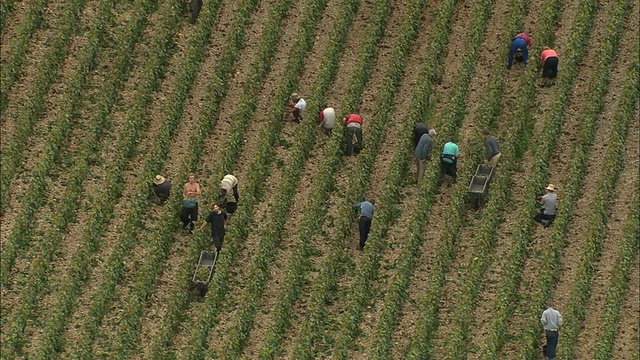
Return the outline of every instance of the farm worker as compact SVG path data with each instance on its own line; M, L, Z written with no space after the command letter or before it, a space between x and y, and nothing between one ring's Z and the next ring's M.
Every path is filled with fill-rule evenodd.
M345 154L350 157L353 153L358 154L363 148L363 135L362 130L363 120L361 116L357 114L350 114L343 117L343 122L345 126L345 135L346 147ZM354 136L356 138L355 145L353 140Z
M497 166L498 161L501 156L501 153L498 141L495 137L491 135L490 131L485 129L482 133L485 140L485 146L486 154L485 165L489 165L494 168Z
M557 310L553 308L553 303L550 299L547 302L547 309L542 313L541 320L546 337L546 344L544 354L547 359L554 359L559 335L559 331L560 327L563 323L561 315Z
M220 183L220 188L218 196L217 204L231 214L235 212L237 208L237 203L239 199L238 188L238 181L236 177L230 174L226 174Z
M299 96L298 93L292 93L290 99L293 105L290 111L293 116L293 121L297 123L301 122L303 118L302 116L307 105L306 101Z
M509 54L507 68L511 69L515 57L515 61L522 61L527 66L528 54L528 49L532 46L532 42L530 37L525 33L520 33L513 38Z
M458 144L455 144L453 137L444 146L443 151L441 155L441 170L440 181L442 182L447 175L453 178L453 182L455 183L457 178L457 160L460 156Z
M228 216L218 205L214 203L210 203L210 207L211 211L202 224L198 230L200 230L205 227L207 223L211 225L211 237L214 245L219 253L220 252L225 234L226 223Z
M362 251L367 240L369 231L370 231L372 219L374 214L374 210L375 200L370 201L365 201L354 204L353 207L354 210L360 210L359 225L359 231L360 239L358 249Z
M555 50L548 48L550 47L545 47L544 51L541 54L540 60L540 64L543 69L542 73L542 77L550 80L553 82L557 76L558 70L558 65L559 61L558 56Z
M336 116L334 108L323 105L322 110L320 111L318 123L320 128L326 135L330 135L335 124Z
M420 140L419 140L414 152L417 168L417 183L419 187L420 185L424 174L426 161L430 159L430 151L434 140L433 139L437 134L436 129L430 129L428 133L421 136Z
M547 194L536 199L537 201L542 207L539 212L534 218L535 221L542 224L547 227L554 221L556 214L556 206L557 196L555 192L556 190L553 184L549 184L546 188Z
M153 181L153 186L155 195L157 200L159 204L164 204L170 195L171 183L168 179L160 175L156 175Z
M190 22L191 24L195 24L197 18L202 7L203 1L201 0L191 0L190 3L190 14L191 14L190 18Z
M428 126L424 123L420 122L415 124L413 130L413 134L414 146L418 146L417 145L422 135L426 134L430 131L429 130Z
M200 185L196 181L195 174L191 173L188 176L188 182L184 184L183 191L183 203L180 216L184 229L190 231L194 229L198 216L198 204L201 194Z

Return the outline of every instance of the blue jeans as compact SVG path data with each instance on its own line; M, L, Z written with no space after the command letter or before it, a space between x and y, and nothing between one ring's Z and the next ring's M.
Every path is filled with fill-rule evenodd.
M551 331L545 330L546 338L547 343L545 356L549 358L550 359L554 359L555 357L556 349L558 341L558 335L559 337L558 331Z
M526 66L528 57L528 51L527 44L525 40L521 38L515 38L512 42L511 48L509 54L508 62L508 66L511 67L513 63L516 51L519 49L521 50L523 57L523 62Z

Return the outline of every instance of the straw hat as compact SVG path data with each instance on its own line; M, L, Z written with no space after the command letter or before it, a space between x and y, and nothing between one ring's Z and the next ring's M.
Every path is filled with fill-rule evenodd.
M549 184L545 189L549 191L555 192L554 191L556 190L553 184Z
M164 183L166 179L162 176L160 175L156 175L153 181L153 182L155 185L159 185Z
M296 94L295 92L293 93L292 93L290 98L291 98L292 101L296 101L300 99L300 97L297 92Z

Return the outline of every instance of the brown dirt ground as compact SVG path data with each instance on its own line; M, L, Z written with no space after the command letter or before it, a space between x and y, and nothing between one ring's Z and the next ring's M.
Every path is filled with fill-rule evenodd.
M98 163L90 169L77 223L68 228L48 278L49 288L42 296L36 315L47 314L60 298L56 291L62 287L72 258L85 232L92 197L99 192L116 144L130 109L157 18L155 13L135 53L136 65L112 116L115 126L104 139ZM138 145L138 155L124 174L129 181L116 205L113 219L92 262L94 269L64 338L71 347L80 335L78 328L92 303L92 297L101 282L105 263L119 240L130 199L137 187L146 156L152 147L187 40L191 27L184 22L178 30L176 55L171 59L167 75L149 110L151 125ZM50 213L56 211L68 177L66 171L76 151L80 147L112 49L99 56L99 68L91 77L93 84L80 121L72 131L63 163L53 171L51 187L34 227L34 244L19 256L13 275L18 285L2 289L2 313L7 315L20 300L19 292L29 269L29 259L37 254L42 233L50 226ZM234 106L240 99L268 10L273 1L261 2L252 16L243 49L230 82L229 93L222 103L219 120L206 142L202 163L195 170L207 195L218 179L211 179L234 112ZM76 34L61 70L62 77L47 96L47 110L26 145L24 167L15 181L9 212L0 219L0 245L5 243L43 147L48 125L55 119L65 87L64 81L72 71L84 36ZM179 178L191 133L189 128L197 121L211 71L221 50L234 9L232 2L223 1L222 11L211 38L202 67L186 105L186 111L163 173L170 178ZM419 299L431 271L433 248L441 236L450 190L444 189L437 196L421 252L422 263L412 277L412 285L394 338L393 358L399 358L411 339L419 308ZM557 288L559 307L568 299L586 228L591 201L602 172L599 166L609 134L608 129L598 134L586 178L585 195L576 203L576 219L570 233ZM254 155L261 127L269 120L264 117L283 72L296 31L300 12L306 2L294 2L271 70L257 100L257 110L247 131L245 147L234 171L239 178L245 177ZM274 202L274 192L266 192L264 204L257 205L251 234L242 248L219 325L210 332L210 348L220 341L224 342L239 310L253 256L259 245L259 234L268 220L269 204ZM383 254L379 279L374 284L374 305L366 311L356 348L349 357L365 358L383 304L381 300L393 277L397 245L402 239L415 189L408 188L398 209L401 213L397 223L391 225L388 240L390 247ZM620 220L628 213L626 184L634 184L633 162L628 162L617 188L603 256L598 265L585 326L590 327L599 320L608 283L607 276L616 258ZM1 150L13 133L14 120L33 85L38 60L42 58L64 2L52 1L47 11L47 25L32 38L23 74L13 88L0 128ZM560 199L571 159L558 156L569 153L577 132L599 46L590 48L578 73L564 128L550 170L550 181L560 186ZM367 120L372 116L406 2L397 0L379 48L370 82L362 97L360 109L338 109L347 88L335 84L326 99L340 114L357 110L365 119L365 144ZM145 311L136 359L144 356L144 348L154 335L166 309L166 301L176 286L175 269L183 264L189 238L177 237ZM319 133L311 157L305 167L274 264L286 264L297 235L296 223L300 220L327 140ZM442 83L434 88L433 99L439 99L433 114L441 114L459 67L465 24L472 2L462 2L445 56L446 66ZM97 355L107 356L134 282L141 262L132 257L125 260L127 274L116 290L120 300L111 305L94 347ZM248 359L256 356L272 320L272 310L287 268L274 265L243 356ZM435 3L427 2L422 25L394 104L399 116L405 115L418 70L424 61ZM615 348L617 358L626 359L637 340L638 318L638 266L636 262ZM440 325L447 326L446 314L452 313L462 274L455 270L466 263L475 246L465 241L477 220L469 216L442 295ZM365 0L356 15L334 84L347 83L374 4ZM513 204L505 212L505 224L499 228L495 260L505 257L509 250L509 237L516 227L512 220L525 200L522 189L533 164L525 159L522 172L514 176ZM491 59L481 53L470 93L469 112L460 131L461 149L476 141L474 120ZM392 121L385 135L366 198L379 198L400 135ZM326 43L330 41L328 28L319 29L296 90L304 96L310 93ZM489 268L480 299L472 315L477 323L483 324L488 317L502 272L499 259ZM146 254L160 218L174 215L153 206L143 220L144 226L133 254ZM494 49L500 44L501 20L508 16L507 5L498 0L485 39L485 48ZM350 274L360 258L355 248L358 227L354 223L351 239L344 239L347 254L356 261L339 281L339 292L348 293L353 284ZM526 285L536 277L543 231L536 228L535 245L525 267L522 294L527 295ZM200 303L191 303L174 348L180 354L188 347L189 325L203 309ZM288 163L291 149L280 145L274 151L277 157L266 184L276 184L282 175L282 164ZM324 335L329 339L336 334L337 321L347 302L346 295L328 307L329 323ZM25 332L27 354L39 344L45 319L30 321ZM2 34L3 40L12 38L28 2L19 1ZM307 311L308 293L316 273L311 271L292 318L302 320ZM332 193L324 230L331 236L331 219L337 218L342 193ZM623 84L628 58L614 62L610 89ZM558 23L556 47L560 54L566 45L573 20ZM349 158L335 178L339 189L346 189L356 158ZM553 89L545 89L535 97L540 110L535 119L542 120L553 96ZM513 70L508 77L503 109L513 101L519 78ZM586 355L596 342L592 331L580 334L578 355ZM285 344L285 357L290 358L301 321L294 321ZM628 158L637 160L638 126L635 122L629 140ZM90 2L81 17L81 29L87 30L93 20L96 2ZM607 17L603 6L590 44L597 44ZM516 312L509 333L518 333L525 322L516 319L530 305L525 302ZM533 29L541 9L532 3L524 30ZM120 29L129 17L130 4L121 4L115 24ZM473 328L472 350L480 347L486 334L480 325ZM282 134L283 143L293 143L297 125L288 122ZM616 104L617 95L607 95L603 121L607 122ZM335 19L338 2L331 0L324 16L329 23ZM578 1L567 3L562 19L573 19ZM0 57L6 58L11 41L1 42ZM315 268L326 261L325 253L311 259ZM513 354L516 342L508 342L505 354ZM441 339L449 332L441 327L435 339ZM629 43L623 43L621 53L628 54ZM319 235L312 243L322 245L323 237ZM316 345L323 350L332 345L326 342ZM502 126L498 132L505 135L510 130ZM437 347L442 349L443 341L436 340ZM637 24L627 32L637 32ZM637 20L637 3L633 13ZM501 119L510 113L504 110ZM316 114L307 114L312 121ZM537 121L536 133L542 121Z
M593 73L598 48L594 46L587 49L583 62L577 73L572 97L569 102L565 124L549 169L550 177L549 182L560 186L558 193L559 198L562 199L562 184L566 183L571 161L570 156L573 144L577 139L577 132L588 96L588 86ZM538 227L535 234L533 256L527 260L523 273L523 284L521 288L522 299L528 299L534 289L538 271L543 265L540 257L544 244L543 240L547 231ZM569 241L569 244L582 243L584 237L577 234L584 234L587 230L588 218L579 216L580 211L588 211L588 206L594 199L595 189L585 189L585 195L576 203L576 215L569 236L576 238L574 242ZM560 273L565 273L569 274L575 272L581 251L564 250ZM531 304L525 300L517 310L510 325L509 330L512 334L521 331L527 317L525 312L530 308ZM602 11L595 17L597 18L590 42L597 42L604 35L605 27L609 18L609 14ZM565 288L565 294L558 290L554 292L558 308L562 308L563 302L567 300L569 288ZM598 164L603 154L602 149L597 148L592 150L589 163ZM518 349L519 345L516 340L508 343L505 348L505 353L510 354ZM598 177L597 173L587 172L587 179L593 179L585 181L585 185L593 187L598 181L591 177ZM596 138L596 144L602 143L606 132L600 132ZM566 279L572 279L571 274ZM563 39L559 35L558 40ZM562 203L560 199L560 207Z

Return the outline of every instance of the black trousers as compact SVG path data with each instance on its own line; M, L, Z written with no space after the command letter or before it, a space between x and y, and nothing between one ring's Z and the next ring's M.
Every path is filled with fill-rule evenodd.
M455 161L452 163L447 162L443 160L441 160L441 172L440 181L444 180L445 175L451 176L454 180L457 178L457 165Z
M543 67L543 72L542 76L543 78L554 79L557 77L558 69L558 65L559 61L557 57L550 57L545 60Z
M218 234L212 235L212 239L214 246L215 246L217 251L220 252L222 247L225 234L223 232L222 234Z
M359 220L359 231L360 237L359 248L362 250L368 238L369 231L370 231L372 219L371 219L367 217L361 216Z
M558 339L559 335L558 331L551 331L545 330L546 340L547 344L546 342L545 356L550 359L555 359L557 343L558 343Z
M542 220L546 220L551 221L555 220L555 215L547 215L542 212L544 211L540 211L534 218L535 221L539 223L541 223Z
M190 226L193 221L193 223L197 222L198 216L198 205L196 202L196 206L193 208L188 208L182 207L180 214L180 218L183 224L183 227L186 228ZM195 227L195 224L192 226ZM193 229L192 227L191 230Z

